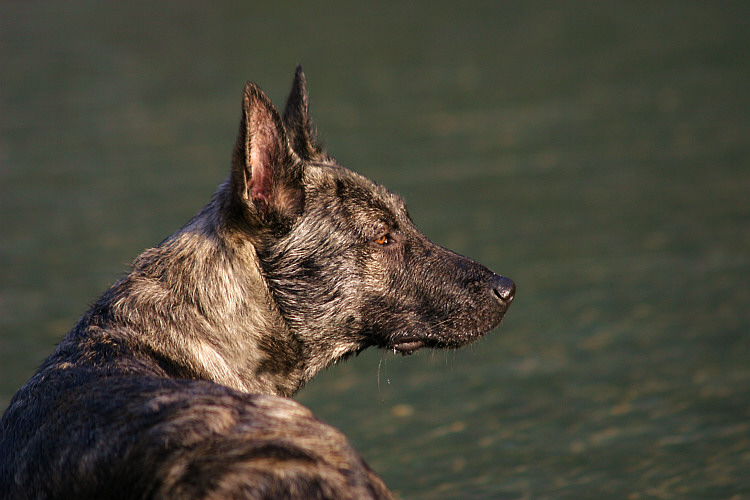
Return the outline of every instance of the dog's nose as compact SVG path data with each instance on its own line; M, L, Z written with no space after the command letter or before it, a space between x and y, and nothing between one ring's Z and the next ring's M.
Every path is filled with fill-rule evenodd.
M516 289L515 283L507 277L496 275L493 284L493 291L497 297L508 305L511 303L514 297Z

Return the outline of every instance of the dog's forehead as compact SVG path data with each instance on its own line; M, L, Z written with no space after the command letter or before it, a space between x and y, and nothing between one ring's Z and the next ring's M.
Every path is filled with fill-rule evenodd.
M308 170L316 180L316 184L320 187L324 187L330 196L334 196L340 200L349 204L354 203L363 207L390 212L394 214L406 213L406 205L402 198L376 182L347 168L332 162L313 164Z

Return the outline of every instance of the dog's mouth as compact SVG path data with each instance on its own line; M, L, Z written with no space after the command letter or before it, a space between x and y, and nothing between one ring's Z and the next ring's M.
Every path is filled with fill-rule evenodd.
M394 353L399 353L405 356L411 354L424 347L438 347L438 342L428 339L409 336L397 339L392 342L390 346Z

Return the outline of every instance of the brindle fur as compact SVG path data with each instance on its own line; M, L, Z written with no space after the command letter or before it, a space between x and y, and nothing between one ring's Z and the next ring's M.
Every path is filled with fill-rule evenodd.
M339 432L315 419L308 410L288 398L321 369L372 345L408 354L422 347L460 347L498 325L515 292L513 282L432 243L414 227L401 200L381 186L337 164L316 142L308 115L304 75L299 67L282 119L261 89L249 82L244 92L242 121L230 175L207 206L173 236L137 257L130 273L104 293L14 397L0 423L0 490L4 498L390 498L390 493Z

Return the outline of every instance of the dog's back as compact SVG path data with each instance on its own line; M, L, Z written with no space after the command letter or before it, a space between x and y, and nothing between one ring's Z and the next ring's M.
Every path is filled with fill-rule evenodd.
M4 422L27 421L25 432L3 428L0 492L3 498L93 498L349 498L353 499L390 498L386 487L351 447L341 433L317 420L309 410L287 398L244 393L210 382L123 375L102 378L98 376L82 381L87 375L73 368L70 374L59 373L50 380L27 389L25 397L14 402ZM71 390L45 390L40 385L69 386Z
M303 74L299 69L282 119L261 90L249 83L245 90L242 119L231 174L208 205L177 233L137 258L131 272L102 295L11 402L0 423L0 492L7 498L390 498L387 489L338 431L316 420L308 410L287 399L318 371L371 345L409 354L423 347L459 347L481 336L499 323L515 293L513 282L432 243L414 227L401 200L378 185L336 164L315 142L308 116Z

